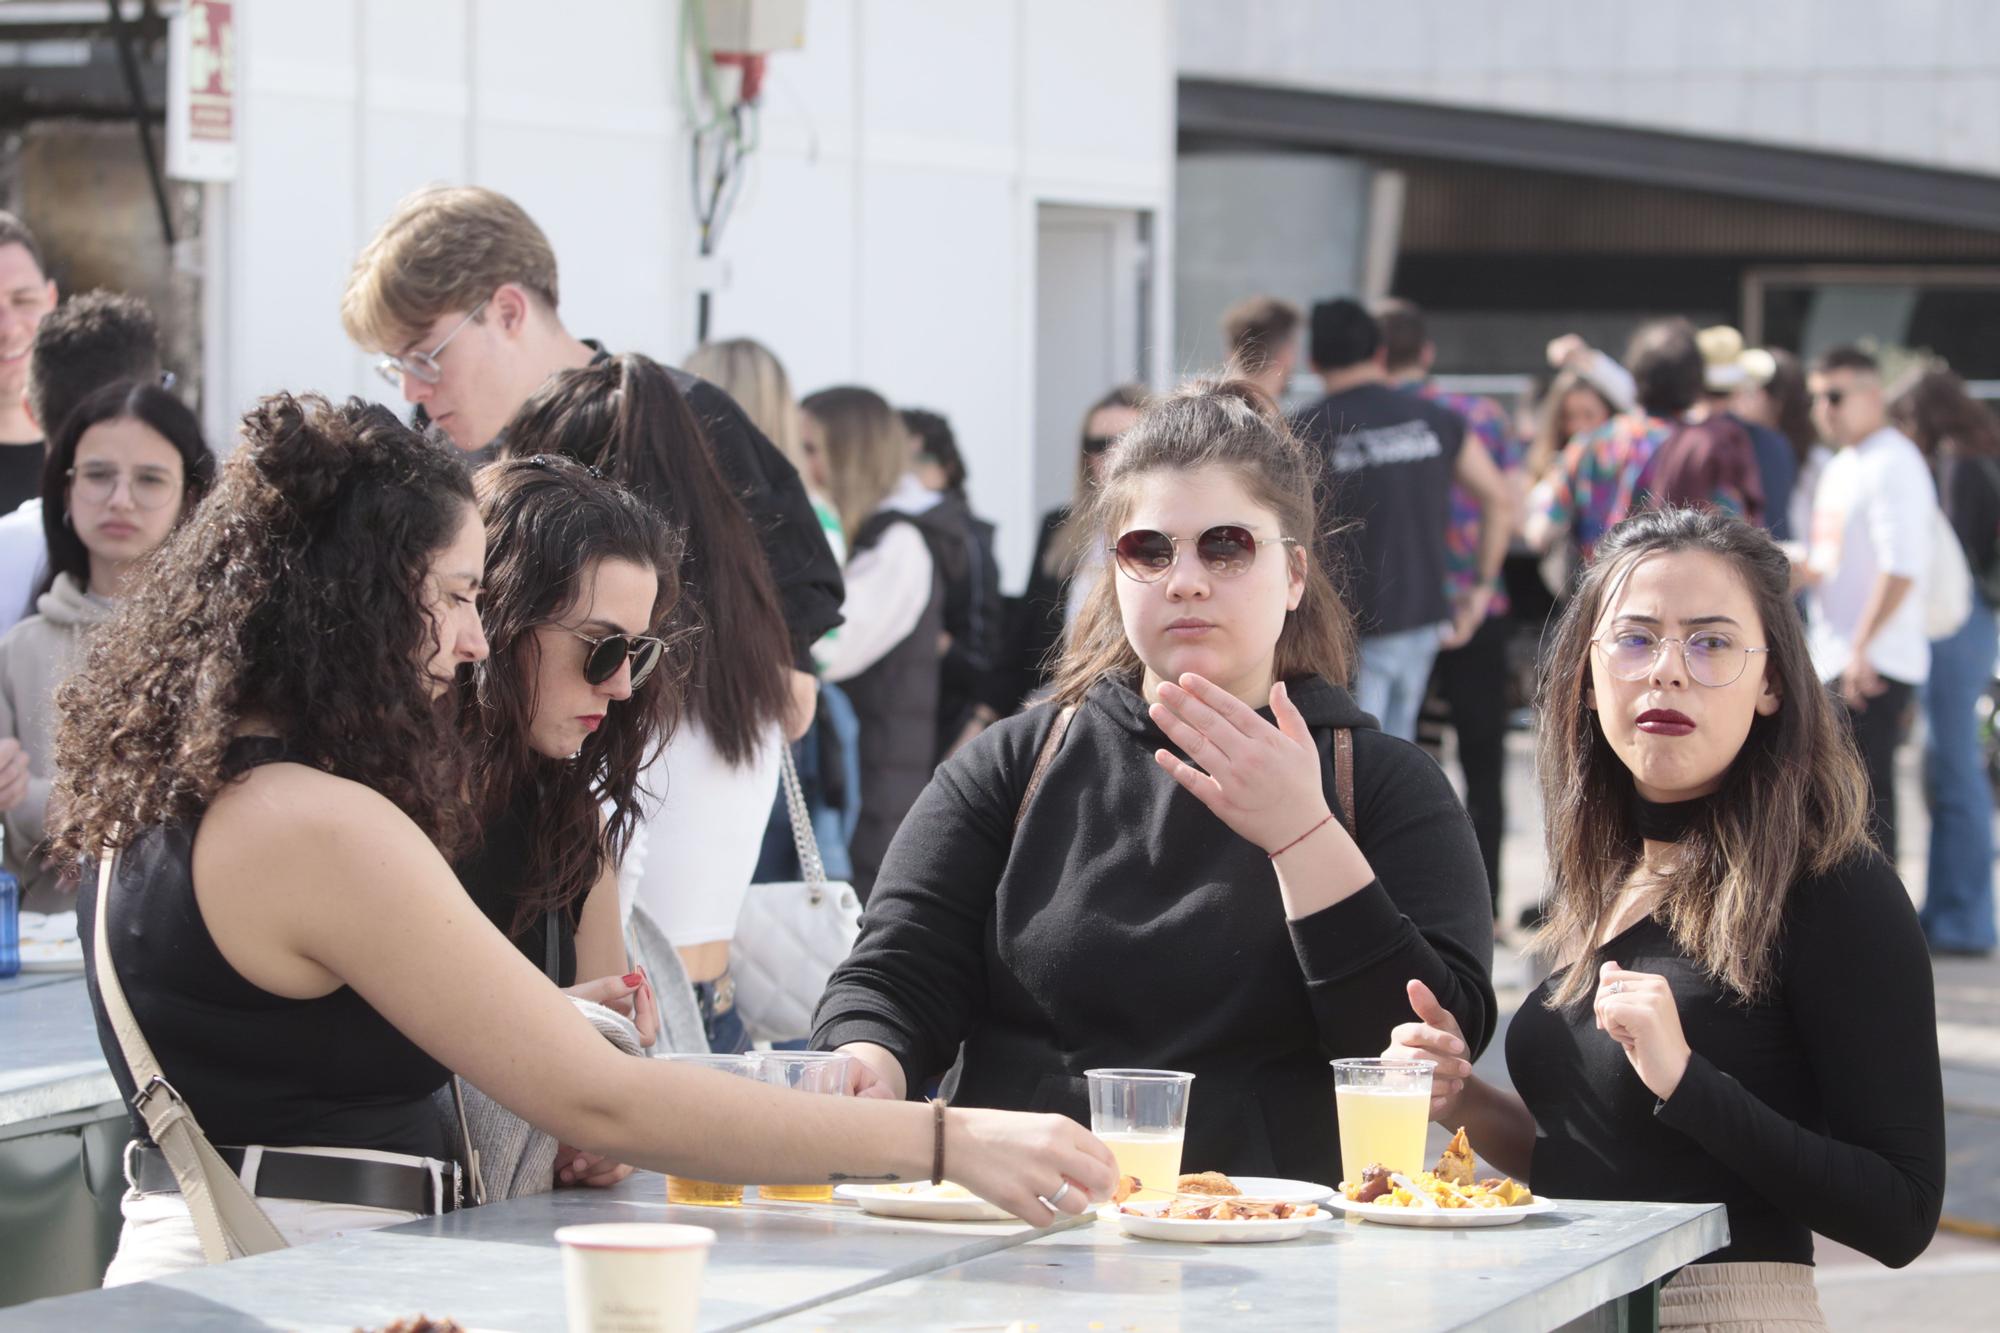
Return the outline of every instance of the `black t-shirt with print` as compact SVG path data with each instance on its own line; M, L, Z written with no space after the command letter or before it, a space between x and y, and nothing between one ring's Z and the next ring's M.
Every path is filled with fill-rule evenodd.
M1451 608L1447 592L1446 551L1450 490L1465 431L1463 418L1445 408L1383 384L1364 384L1326 397L1293 419L1294 429L1326 459L1319 492L1320 556L1327 561L1364 637L1395 633L1449 620Z

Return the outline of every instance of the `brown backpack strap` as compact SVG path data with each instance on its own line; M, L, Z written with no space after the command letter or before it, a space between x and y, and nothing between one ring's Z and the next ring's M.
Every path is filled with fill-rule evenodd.
M1047 772L1063 742L1077 707L1072 704L1061 708L1042 746L1032 770L1014 821L1014 830L1018 830Z
M1353 731L1347 728L1340 728L1333 732L1336 797L1340 820L1351 837L1357 833L1355 809L1353 758Z

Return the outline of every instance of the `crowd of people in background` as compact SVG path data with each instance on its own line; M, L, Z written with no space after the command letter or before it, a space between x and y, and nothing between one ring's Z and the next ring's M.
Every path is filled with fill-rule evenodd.
M453 1072L558 1140L557 1180L602 1185L638 1165L746 1181L949 1176L1039 1224L1111 1188L1110 1154L1083 1130L1085 1066L1156 1064L1199 1072L1189 1151L1225 1171L1337 1179L1329 1057L1399 1049L1439 1061L1434 1110L1502 1168L1574 1196L1725 1199L1735 1237L1694 1300L1810 1302L1811 1229L1905 1263L1934 1226L1943 1180L1934 1032L1924 954L1993 950L1992 797L1973 719L2000 650L2000 424L1944 366L1894 380L1858 345L1800 359L1676 317L1643 324L1621 358L1567 335L1546 347L1547 375L1511 406L1440 384L1424 313L1408 301L1246 299L1224 318L1227 368L1165 392L1113 384L1082 413L1068 501L1043 516L1023 592L1010 598L950 419L852 383L798 393L775 351L747 337L703 343L678 367L571 331L548 238L504 195L454 186L404 200L357 259L338 317L408 408L276 394L252 410L224 462L171 387L152 315L134 298L93 291L60 301L32 234L0 217L0 695L0 816L30 908L110 915L109 955L174 1080L218 1142L371 1150L449 1195L452 1157L430 1104ZM1471 1075L1495 1028L1508 732L1538 696L1551 873L1535 942L1556 969L1507 1042L1517 1096ZM779 1032L738 1008L744 906L756 885L801 879L813 860L866 904L858 942L830 976L811 1027ZM640 1046L742 1052L756 1035L852 1054L855 1096L801 1116L773 1089L618 1054L556 991L622 1014ZM199 1261L188 1216L139 1119L119 1281ZM1899 884L1894 755L1920 695L1933 820L1921 922ZM274 1212L294 1240L353 1225L347 1198ZM1841 1036L1863 1029L1894 1077L1831 1076ZM1167 988L1128 986L1134 966L1204 958ZM1841 969L1865 950L1896 984L1858 992ZM1464 796L1433 758L1448 726Z

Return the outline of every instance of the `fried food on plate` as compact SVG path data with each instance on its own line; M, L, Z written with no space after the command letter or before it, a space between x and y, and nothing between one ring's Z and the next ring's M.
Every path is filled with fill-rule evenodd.
M1460 1128L1442 1153L1433 1171L1401 1176L1376 1163L1366 1168L1359 1182L1342 1182L1341 1193L1351 1202L1388 1207L1457 1209L1512 1207L1535 1203L1535 1197L1526 1186L1503 1176L1476 1182L1476 1162L1464 1129Z
M1200 1195L1222 1197L1241 1197L1242 1192L1229 1177L1221 1173L1213 1171L1181 1175L1178 1179L1176 1193L1184 1195Z
M1433 1175L1456 1186L1471 1186L1476 1180L1476 1164L1474 1154L1469 1144L1465 1130L1461 1127L1444 1150L1433 1170Z

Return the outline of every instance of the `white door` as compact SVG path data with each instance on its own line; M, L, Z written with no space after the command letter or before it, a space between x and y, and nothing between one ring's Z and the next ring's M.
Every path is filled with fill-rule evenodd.
M1036 517L1071 498L1084 413L1089 405L1119 384L1148 379L1143 332L1149 320L1150 262L1146 216L1143 212L1043 204L1038 211L1033 498Z

